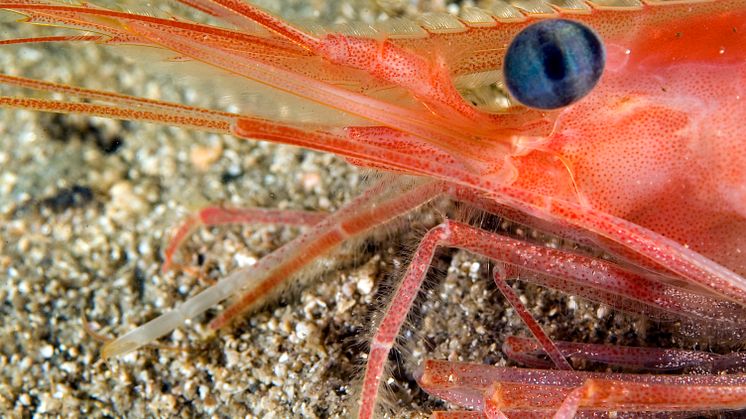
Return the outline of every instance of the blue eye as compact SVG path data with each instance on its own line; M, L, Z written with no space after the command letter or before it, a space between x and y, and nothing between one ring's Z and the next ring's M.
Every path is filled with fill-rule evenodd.
M594 31L579 23L561 19L553 19L540 21L525 28L516 36L508 48L504 62L505 81L509 91L514 98L525 106L541 109L556 109L572 104L589 93L600 79L605 63L605 55L602 43Z

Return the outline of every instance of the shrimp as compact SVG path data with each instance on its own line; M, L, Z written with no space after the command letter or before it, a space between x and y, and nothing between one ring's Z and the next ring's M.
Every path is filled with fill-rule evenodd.
M164 124L303 147L340 156L356 166L389 173L331 215L254 209L238 213L218 208L204 209L181 227L165 254L168 268L178 247L193 227L236 221L304 225L309 230L247 267L236 271L171 310L103 345L105 359L127 354L167 334L232 296L232 303L210 322L210 329L219 329L262 304L291 278L345 242L355 240L438 199L445 198L574 243L578 249L556 248L512 237L448 217L425 233L373 331L355 414L366 419L377 413L387 360L439 247L459 248L491 260L494 283L526 325L537 343L507 345L505 352L520 361L539 364L545 355L560 371L543 373L513 368L496 372L490 367L428 362L415 374L424 390L488 417L556 414L560 418L608 410L629 414L746 408L746 378L741 374L717 375L743 364L739 354L716 359L697 352L568 345L550 338L506 281L517 278L605 304L618 309L699 328L691 333L736 343L743 339L745 309L746 165L743 88L746 77L746 2L740 0L703 2L571 1L493 3L488 9L464 8L459 16L429 13L417 21L393 20L383 26L350 26L344 31L318 30L287 22L246 2L231 0L183 0L178 3L202 12L223 26L107 9L91 4L70 5L49 1L28 0L0 3L0 8L23 14L32 23L77 29L86 34L7 39L4 44L93 42L166 51L174 65L197 63L249 84L258 97L274 101L276 107L257 100L236 113L3 74L1 83L84 100L78 101L14 96L0 97L0 105L18 109L81 114ZM709 374L692 377L573 372L572 358L662 371L661 356L678 365L707 366Z

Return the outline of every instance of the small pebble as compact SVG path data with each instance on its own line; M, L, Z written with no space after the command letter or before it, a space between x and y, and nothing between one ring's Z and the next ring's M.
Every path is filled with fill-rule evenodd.
M54 348L50 345L45 345L41 348L40 352L41 356L46 359L51 358L54 354Z
M223 148L221 144L217 144L213 146L193 146L190 151L190 160L193 166L200 172L207 172L213 165L216 162L220 159L223 153Z
M358 281L357 285L357 289L361 295L369 295L372 291L374 286L374 282L372 278L368 276L365 276Z

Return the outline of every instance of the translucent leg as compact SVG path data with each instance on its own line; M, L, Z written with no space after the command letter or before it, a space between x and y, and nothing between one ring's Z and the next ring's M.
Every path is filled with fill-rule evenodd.
M162 267L162 272L167 272L173 264L173 256L183 243L197 228L231 224L277 224L297 226L313 226L326 218L328 214L316 212L251 208L242 209L217 207L206 207L186 219L179 227L169 242L164 253L164 263Z
M716 375L662 375L543 370L498 367L469 363L453 363L444 361L428 360L417 374L418 383L429 393L445 397L449 401L472 409L483 410L490 404L504 412L520 410L549 413L569 413L575 408L580 413L586 411L598 411L635 412L688 412L746 408L746 374ZM475 399L474 395L480 391L483 396L482 400Z
M495 268L494 280L498 288L510 303L535 337L544 349L557 368L564 370L572 370L572 368L562 353L547 335L529 312L509 285L505 281L507 277L505 270L499 263Z
M313 228L259 261L255 266L237 271L171 310L105 345L101 351L104 358L120 355L136 349L162 336L230 296L244 293L235 303L228 308L211 323L212 328L219 328L241 313L261 302L302 268L344 241L351 239L397 216L408 212L439 195L444 187L439 182L407 180L401 177L398 181L382 180L336 213L334 217L328 217Z
M361 205L348 206L336 212L334 216L321 223L306 236L304 246L281 260L273 264L261 281L246 289L243 294L210 323L212 329L220 328L237 316L259 303L269 290L274 289L283 282L293 273L341 243L355 238L385 223L398 216L409 212L439 195L444 191L444 185L440 182L418 180L415 187L410 187L411 180L401 185L402 190L397 189L395 184L387 185L386 195L375 202L368 202L365 206Z
M502 407L497 403L493 403L492 399L487 398L484 403L484 413L488 419L508 419L504 412ZM498 383L494 385L496 389L494 390L495 394L498 390L497 389L501 384Z
M567 413L574 413L578 407L584 407L598 409L613 409L618 408L631 411L665 411L740 409L746 407L746 385L723 385L633 382L600 378L592 378L585 381L583 385L577 389L572 391L559 409L566 408Z
M741 276L670 239L645 228L596 210L565 201L557 200L526 191L505 187L495 189L496 193L488 196L498 202L534 215L542 214L543 219L558 220L578 226L590 232L596 233L625 248L628 254L636 254L636 260L641 258L643 266L652 263L678 275L691 283L718 294L724 298L746 304L746 280Z
M371 418L374 414L381 380L388 355L426 275L436 249L441 246L462 248L496 260L531 267L535 269L551 269L555 266L553 257L545 254L545 249L502 236L477 229L467 225L451 221L447 221L432 229L425 235L415 253L407 271L390 302L371 342L371 347L365 372L359 410L359 418Z
M555 341L554 344L564 356L628 368L661 371L674 371L689 368L695 368L699 371L707 371L713 373L746 365L746 353L734 353L723 355L708 352L677 349L651 348ZM543 345L532 339L510 336L504 341L503 352L512 359L531 367L551 368L551 364L540 357L544 354Z
M540 271L520 270L522 280L555 289L563 290L567 293L603 303L620 310L641 314L664 320L679 320L683 318L693 319L701 326L707 325L712 329L724 329L733 330L744 329L742 320L746 315L746 308L741 304L711 295L707 295L674 285L670 281L674 279L681 283L682 278L673 278L658 273L641 270L635 267L625 268L616 263L600 259L588 260L581 263L568 263L566 270L576 271L567 275L552 276ZM487 212L504 216L511 220L520 222L532 227L553 227L553 225L531 217L515 209L488 198L474 189L456 186L453 192L454 199L468 203ZM597 243L588 240L587 232L582 232L572 225L562 223L564 233L571 232L570 236L558 235L585 245L597 247ZM549 233L557 234L556 229L549 228ZM570 261L572 252L566 252ZM579 255L578 262L584 257Z
M632 281L634 277L618 267L601 261L560 250L541 247L475 228L461 223L447 221L431 230L425 235L415 253L408 269L393 296L373 337L363 382L362 394L359 407L359 417L368 418L373 416L386 360L396 338L426 275L436 249L441 246L461 248L494 260L559 279L557 285L561 291L564 284L586 281L595 282L599 286L604 283L609 287L616 286L615 293L625 296L630 292L637 298L651 298L657 290L646 291L631 287L624 281ZM675 305L679 303L675 298L667 296L669 302Z
M585 389L584 387L580 387L571 391L567 396L553 417L553 419L573 419L577 412L581 402L583 398L583 394Z

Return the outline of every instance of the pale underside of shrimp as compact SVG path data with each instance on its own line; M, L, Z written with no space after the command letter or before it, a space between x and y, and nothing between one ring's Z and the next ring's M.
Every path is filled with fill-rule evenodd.
M236 299L209 324L215 330L257 306L302 269L346 241L353 240L436 199L446 197L486 213L495 214L606 253L608 258L521 241L448 218L424 235L372 336L356 414L365 418L375 415L386 361L439 247L461 248L493 261L495 283L530 329L537 342L506 341L505 353L531 366L552 366L565 371L497 370L485 366L427 363L417 375L423 389L482 416L583 416L611 410L630 415L746 408L746 378L741 374L717 375L743 365L740 354L716 356L694 351L665 351L554 342L546 335L505 281L516 277L626 310L666 320L700 325L703 332L736 342L743 339L746 292L744 245L746 229L746 107L743 102L746 69L746 2L740 0L699 3L618 1L494 2L488 9L464 8L460 15L426 15L416 22L395 19L378 27L352 26L342 33L294 26L240 0L180 0L227 26L223 27L104 9L94 5L28 0L0 3L0 8L27 15L28 22L79 29L87 34L3 40L4 45L49 42L87 42L157 48L169 52L174 63L195 61L283 93L278 100L310 107L319 118L283 118L282 113L255 106L240 112L225 112L4 75L0 79L4 84L85 99L79 102L22 97L1 97L0 104L6 107L148 121L295 145L340 155L357 165L410 176L386 177L332 215L270 210L229 211L209 207L186 222L166 251L166 269L176 249L194 226L235 222L307 225L308 231L247 268L236 271L168 312L104 345L103 357L116 357L146 345L230 297ZM582 22L598 32L606 50L606 72L591 95L563 109L542 111L521 106L504 93L490 106L474 106L463 99L488 86L499 86L505 48L518 31L538 19L560 16ZM573 372L568 358L660 371L702 367L711 374L675 376Z

